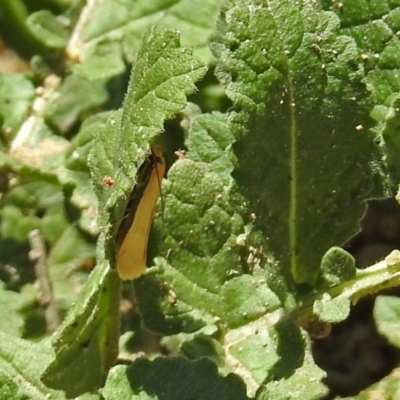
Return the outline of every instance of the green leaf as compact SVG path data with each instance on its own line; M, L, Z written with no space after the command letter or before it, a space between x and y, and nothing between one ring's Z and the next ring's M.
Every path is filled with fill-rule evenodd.
M382 135L384 142L384 147L386 155L386 161L390 173L395 183L400 183L400 166L398 156L400 148L400 112L399 114L400 99L397 95L393 100L390 107L386 109L386 116L381 119L385 122L382 128Z
M190 158L195 161L201 161L208 164L213 172L218 173L221 177L226 176L230 178L230 174L233 168L233 166L229 149L234 140L232 133L227 124L227 116L223 114L215 113L211 114L205 114L199 115L190 119L190 132L187 139L186 144L190 151Z
M7 238L12 238L18 241L23 241L27 238L29 231L35 228L39 228L49 243L52 244L57 241L67 225L66 217L62 206L63 194L59 186L38 181L25 184L21 184L10 190L3 196L1 214L2 218L1 231L2 237Z
M135 60L140 46L142 34L151 25L156 23L160 28L172 28L179 31L182 37L182 45L193 48L196 55L209 63L213 60L208 47L208 38L214 28L219 9L219 1L213 0L185 0L181 1L161 0L150 3L144 0L134 2L123 0L105 1L88 6L82 16L81 24L75 33L76 44L70 45L67 51L71 59L79 59L81 63L76 65L76 71L91 79L105 78L121 73L126 59L130 64Z
M252 276L248 275L244 275L240 277L233 278L225 284L221 292L223 297L227 303L224 309L225 314L225 319L230 327L242 326L247 321L252 321L273 307L280 308L280 302L276 295L265 285L255 286L256 273ZM259 282L262 283L262 276Z
M21 184L9 190L2 198L2 206L0 214L2 219L0 231L3 238L9 238L25 244L23 255L28 259L26 240L29 233L33 228L40 230L49 249L47 260L57 303L61 311L66 309L76 302L78 291L77 287L84 284L87 278L87 272L78 274L76 270L84 263L95 258L95 240L89 241L87 236L75 226L69 224L68 217L65 209L66 199L61 187L54 184L48 184L39 180L25 184ZM22 269L17 263L17 272L22 275L22 280L34 272L30 263ZM15 245L4 244L7 248L11 247L18 255ZM75 290L71 290L71 282L72 278ZM93 227L93 215L90 223Z
M374 316L377 326L377 328L381 335L387 338L390 343L397 347L400 347L400 301L398 298L390 296L381 296L383 295L377 297L374 308Z
M2 155L5 159L4 164L10 164L22 174L28 171L27 175L31 177L36 174L41 175L41 179L51 177L54 183L57 176L57 170L62 165L64 153L68 145L68 141L56 135L52 128L48 125L44 117L47 108L52 94L57 90L60 80L54 76L46 80L40 90L36 91L36 96L33 100L30 111L24 122L15 133L12 141L9 146L9 151L7 155Z
M337 323L342 321L346 319L350 313L350 300L345 297L337 297L332 300L328 294L321 299L314 302L313 309L314 314L318 317L320 321L331 323Z
M269 239L268 246L281 266L292 274L295 282L313 284L317 278L320 259L331 246L343 244L359 230L358 223L365 211L365 199L375 196L382 196L381 156L370 131L373 123L369 116L372 105L368 89L364 83L365 73L361 56L354 40L347 36L340 35L338 18L331 13L321 11L316 3L298 3L290 1L255 1L237 0L227 2L219 24L219 34L213 42L214 53L219 59L219 77L227 86L227 93L234 103L236 113L232 115L231 128L237 140L233 149L238 160L234 174L243 194L249 202L248 210L256 215L255 223Z
M398 92L400 85L398 70L400 67L400 59L398 56L398 46L399 42L396 33L400 23L399 5L395 2L373 2L345 0L341 2L340 9L327 4L327 2L323 2L325 8L333 10L337 14L341 21L342 26L341 33L348 35L354 38L363 55L364 64L368 74L367 80L369 87L372 91L376 104L385 104L394 93Z
M102 394L106 400L115 400L124 398L135 399L157 399L161 397L166 400L212 400L216 399L223 400L243 400L248 399L245 392L245 388L242 382L232 374L225 377L219 376L215 364L205 358L200 360L190 361L182 357L161 357L151 361L144 358L137 359L130 367L120 366L114 367L111 371Z
M383 139L381 144L387 156L386 162L393 179L398 183L400 178L400 170L397 158L399 144L398 111L398 93L400 89L400 60L399 53L400 43L396 33L400 26L399 4L395 2L355 2L351 0L346 0L341 3L340 9L331 6L327 1L324 6L336 12L342 23L341 33L351 36L356 42L361 52L366 72L366 82L372 95L375 106L371 115L379 124L375 130Z
M21 393L17 385L13 380L12 378L2 371L0 371L0 398L6 399L25 400L29 400L29 397L25 394Z
M7 315L7 318L0 319L0 331L8 334L14 336L20 336L24 322L23 317L19 311L20 311L22 303L22 296L18 293L5 289L3 282L0 282L0 308L2 311L3 315Z
M35 87L29 78L22 74L8 74L0 73L0 98L4 99L0 103L0 119L2 135L4 135L9 140L14 137L16 131L22 124L28 111L35 94Z
M353 256L341 248L337 247L333 247L327 251L322 258L321 263L321 271L323 279L329 284L338 284L343 281L352 279L356 273L356 269L355 260Z
M198 359L206 357L214 361L220 368L220 373L225 364L225 352L223 346L216 340L204 334L195 334L189 339L185 339L178 336L184 335L186 334L178 334L177 337L167 337L163 339L163 343L169 348L175 344L174 340L181 345L180 349L186 357L192 360ZM210 330L206 333L211 334ZM223 372L229 372L227 369Z
M314 400L327 395L328 389L321 381L325 376L325 372L315 365L311 357L307 357L304 361L304 364L293 373L289 377L278 382L271 382L261 389L257 396L257 400L266 400L270 399L279 400L295 399ZM304 382L308 382L305 386Z
M89 172L88 164L87 162L90 150L93 145L93 132L98 132L111 116L113 112L106 112L102 113L99 113L86 119L82 124L79 131L70 142L70 145L66 153L65 167L72 171L83 172ZM88 174L85 174L85 178L87 179ZM89 183L86 187L90 187ZM74 183L73 178L72 181Z
M104 79L122 74L125 70L125 66L121 46L113 40L106 40L102 39L93 46L88 46L84 55L85 59L79 64L75 66L74 71L77 74L89 80Z
M79 270L85 263L92 260L93 264L96 256L95 241L89 242L85 236L76 226L69 225L62 233L56 242L54 242L48 255L47 261L50 267L49 271L54 290L55 296L60 310L68 310L78 299L79 288L84 286L87 281L87 274ZM73 286L74 290L70 290Z
M50 396L61 400L66 398L62 392L57 392L46 387L40 380L40 376L43 370L51 360L52 354L51 347L48 341L37 343L33 343L7 335L0 331L0 394L7 393L11 393L16 394L16 397L0 397L2 398L42 400L46 400ZM10 380L18 386L10 385Z
M77 75L70 75L57 87L50 97L46 109L45 115L47 123L51 122L61 133L66 133L86 114L96 109L104 103L108 98L108 94L106 90L106 82L102 80L89 80Z
M118 349L119 321L118 305L119 301L120 282L115 271L110 269L107 263L99 258L97 267L91 274L80 299L70 311L62 325L52 337L52 343L56 356L43 373L42 380L48 387L65 391L68 397L75 397L86 392L92 392L102 385L106 377L109 368L114 364Z
M52 48L61 49L66 46L70 35L70 33L65 24L63 24L61 19L56 17L50 12L46 10L41 10L29 16L26 22L28 26L36 38L43 42L47 46Z
M89 154L93 146L93 132L98 132L103 126L112 113L110 112L99 113L86 119L82 125L79 131L71 141L67 151L64 165L65 169L61 171L58 176L63 185L68 187L73 186L72 193L70 193L70 207L74 209L75 213L79 210L79 214L77 223L82 230L94 237L98 235L99 231L96 221L94 220L94 216L97 212L98 201L93 189L90 179L90 173L88 163Z

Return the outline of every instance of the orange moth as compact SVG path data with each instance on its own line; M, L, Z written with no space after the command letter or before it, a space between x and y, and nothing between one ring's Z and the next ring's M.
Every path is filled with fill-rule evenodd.
M139 168L136 177L136 181L127 204L126 210L118 230L116 237L117 250L116 261L117 271L121 279L126 280L131 280L140 276L146 270L146 265L147 249L149 234L161 188L161 182L165 173L165 161L161 151L156 148L151 148L147 158Z

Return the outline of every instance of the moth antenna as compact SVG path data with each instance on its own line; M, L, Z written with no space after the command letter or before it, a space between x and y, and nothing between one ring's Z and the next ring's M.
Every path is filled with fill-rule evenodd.
M161 214L162 232L162 236L164 236L165 228L165 222L164 218L165 208L165 203L163 194L161 189L160 187L161 209Z
M162 233L162 237L164 234L164 230L165 226L164 221L165 203L164 195L163 194L161 185L162 183L162 178L164 177L160 177L160 176L157 169L157 177L160 190L161 211L161 217Z

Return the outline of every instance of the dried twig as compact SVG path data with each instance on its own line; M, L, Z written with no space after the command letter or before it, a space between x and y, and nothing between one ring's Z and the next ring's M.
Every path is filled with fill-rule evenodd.
M44 239L39 230L36 229L29 232L29 236L28 236L31 248L29 255L31 261L35 263L35 273L38 280L41 293L40 304L44 307L47 330L50 333L54 332L59 325L59 317L55 301L53 294L53 290L49 274Z

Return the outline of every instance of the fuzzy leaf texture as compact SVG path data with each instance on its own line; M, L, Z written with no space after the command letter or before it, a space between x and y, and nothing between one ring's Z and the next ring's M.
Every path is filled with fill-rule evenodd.
M42 383L40 379L40 375L45 367L49 362L53 354L49 342L34 343L7 335L0 330L0 399L35 400L44 400L52 397L62 400L66 398L62 392L51 390Z
M248 400L243 383L234 374L223 377L216 375L216 365L209 360L205 359L192 362L183 357L177 358L159 358L153 361L143 358L136 360L130 367L118 366L112 369L105 386L103 394L107 400L115 400L123 398L129 398L133 400L145 398L155 400L161 398L168 400L178 399L183 400L196 400L213 399L228 400L232 399L243 400ZM132 387L136 388L133 392Z
M321 2L324 8L337 13L341 21L340 33L353 37L362 55L366 78L366 82L373 98L374 106L372 117L379 123L375 129L381 138L381 145L385 152L388 169L395 184L400 183L400 169L398 153L399 149L399 104L398 93L400 89L400 41L398 37L398 31L400 27L400 5L398 1L377 1L367 0L359 1L345 0L340 2L340 7L335 3L325 0Z
M221 35L217 37L213 45L215 53L221 60L219 76L227 83L227 91L234 103L236 112L231 119L232 129L237 140L234 147L238 161L234 175L249 203L248 213L255 213L257 226L268 236L268 244L282 268L291 272L295 282L313 284L318 276L320 258L333 245L341 245L358 231L358 222L364 213L366 198L383 195L380 155L370 131L373 122L368 115L372 107L369 91L364 82L365 74L361 54L352 38L339 35L339 20L334 14L320 10L315 3L297 3L290 1L238 1L228 1L224 17L220 22Z

